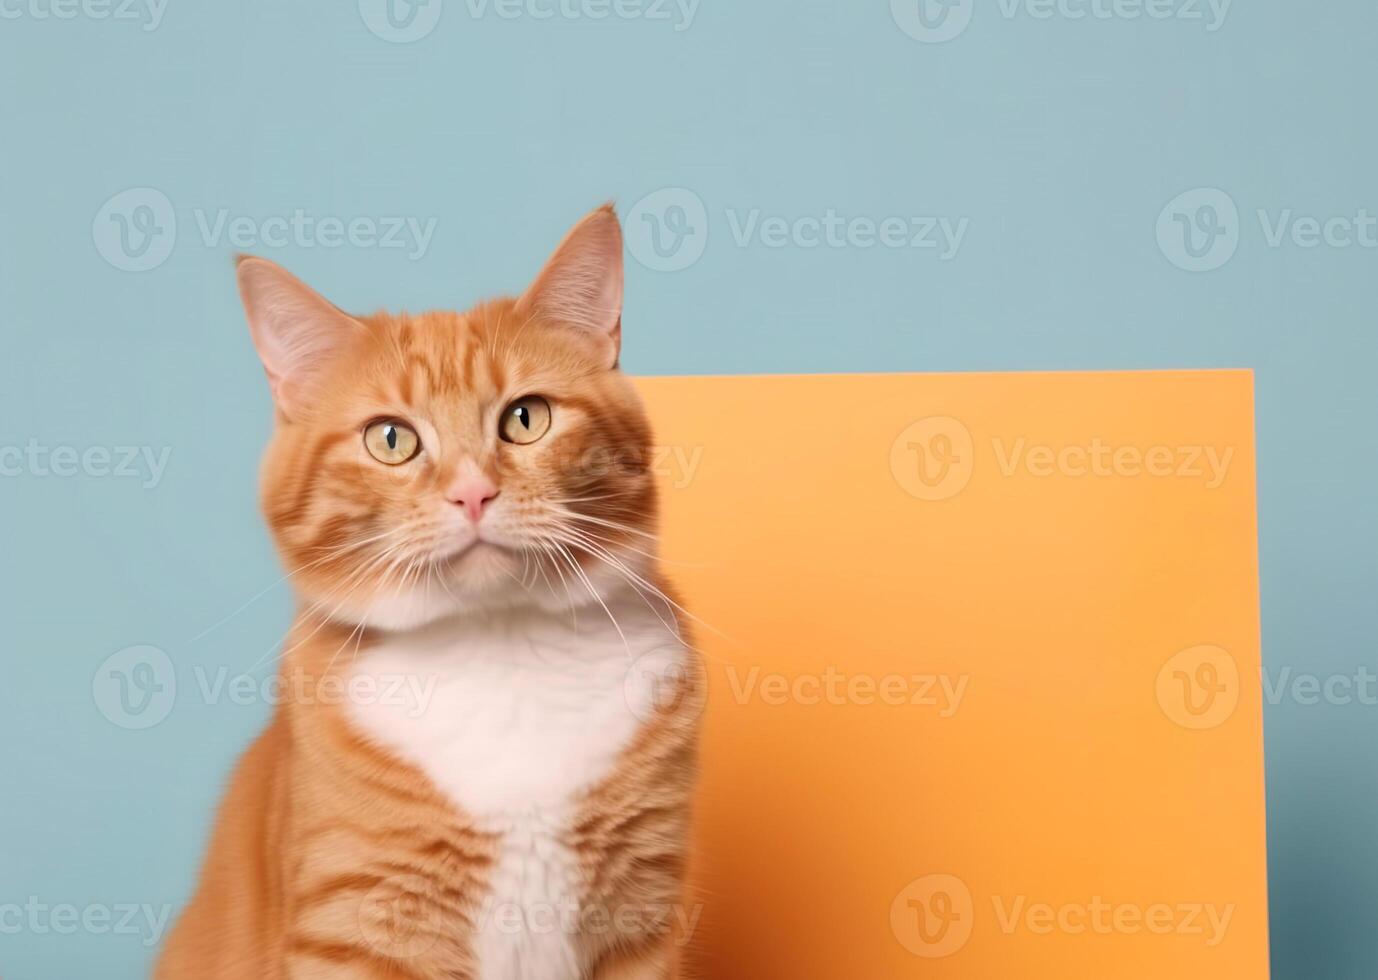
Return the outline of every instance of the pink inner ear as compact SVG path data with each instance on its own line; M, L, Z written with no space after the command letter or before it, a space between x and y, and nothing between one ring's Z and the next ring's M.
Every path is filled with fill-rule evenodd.
M362 325L338 309L278 265L262 258L246 257L240 260L237 271L240 290L254 344L265 369L275 401L287 415L293 414L292 401L327 365L331 356L362 329Z
M623 297L623 247L621 227L612 205L608 205L589 214L567 234L521 301L521 305L529 307L552 319L580 329L612 344L615 356L620 340L620 325Z

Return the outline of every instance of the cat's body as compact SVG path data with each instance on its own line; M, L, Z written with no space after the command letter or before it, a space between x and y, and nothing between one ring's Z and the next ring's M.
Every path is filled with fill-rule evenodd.
M701 687L677 603L667 595L654 559L654 489L649 472L649 430L633 393L615 369L621 291L620 236L610 209L577 227L526 296L455 314L348 321L267 262L241 264L241 286L282 414L264 471L265 512L304 597L280 670L285 697L272 724L240 763L221 811L200 886L159 963L160 978L446 978L456 980L655 980L677 976L686 920L683 888ZM316 320L326 325L304 340L291 333Z
M612 597L609 608L620 629L586 615L580 632L570 630L567 618L545 614L501 616L482 624L443 624L414 637L382 643L353 668L385 685L389 678L439 670L431 707L418 723L404 706L351 706L356 726L423 771L444 796L494 838L495 853L487 874L488 924L475 937L475 956L485 976L583 976L604 952L598 942L584 943L564 924L530 930L503 929L495 920L521 909L527 917L568 918L583 906L642 911L669 910L678 900L676 877L592 884L611 863L660 862L668 856L660 847L645 848L635 840L595 839L596 809L584 794L608 783L657 707L656 681L684 663L684 650L651 608L633 594ZM687 785L675 785L688 760L682 756L656 768L649 786L639 786L617 806L623 818L659 822L658 839L683 839ZM672 801L668 814L647 809L649 790L657 808ZM679 797L667 800L667 787Z

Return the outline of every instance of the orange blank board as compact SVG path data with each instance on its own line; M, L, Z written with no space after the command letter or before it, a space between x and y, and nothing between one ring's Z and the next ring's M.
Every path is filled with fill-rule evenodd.
M1198 372L662 378L641 381L657 426L667 569L696 617L708 675L694 896L703 913L690 945L694 974L714 978L1056 978L1218 980L1268 976L1252 376L1245 371Z

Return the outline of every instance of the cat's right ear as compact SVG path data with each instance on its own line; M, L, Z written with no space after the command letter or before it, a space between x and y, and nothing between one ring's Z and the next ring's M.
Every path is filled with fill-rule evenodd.
M254 345L265 369L275 402L282 413L290 418L299 413L313 380L320 375L333 355L366 328L359 322L334 306L280 266L268 260L252 256L240 256L237 262L238 285Z

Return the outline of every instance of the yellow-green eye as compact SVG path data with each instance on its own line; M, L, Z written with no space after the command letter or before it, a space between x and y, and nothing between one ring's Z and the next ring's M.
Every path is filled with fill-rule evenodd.
M549 404L543 397L532 395L517 400L506 408L500 421L499 431L501 438L510 443L521 444L534 443L545 435L551 425L551 409Z
M420 441L415 431L404 423L396 421L381 421L369 425L364 433L364 444L369 453L378 461L388 465L399 465L412 459L420 449Z

